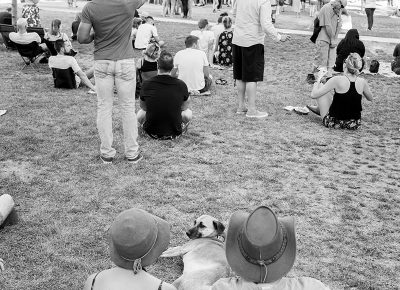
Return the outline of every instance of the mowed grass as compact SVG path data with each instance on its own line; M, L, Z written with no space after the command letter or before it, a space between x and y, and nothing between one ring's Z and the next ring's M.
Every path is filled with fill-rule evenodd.
M321 280L333 289L399 289L400 254L399 245L400 216L399 177L400 120L398 116L400 88L398 79L367 76L375 97L373 103L364 103L362 128L356 132L326 129L315 115L300 116L283 110L283 106L312 104L309 98L311 87L303 81L311 66L314 49L307 37L294 36L291 42L276 44L267 38L265 81L258 86L258 106L271 114L265 120L251 120L235 114L235 92L231 71L212 71L214 78L222 77L228 80L228 86L214 86L210 97L192 97L193 121L186 136L177 141L156 141L140 136L139 141L144 160L133 166L123 162L122 129L117 106L114 110L115 145L118 152L115 165L102 165L98 158L99 142L96 126L96 97L88 94L86 87L71 91L54 89L50 70L42 64L39 72L28 70L18 73L22 61L16 52L0 51L1 62L0 107L9 111L0 118L0 194L11 194L16 200L19 223L0 230L0 257L6 261L6 271L0 275L0 289L81 289L88 275L112 266L109 259L107 239L109 226L118 213L131 207L139 207L166 219L171 225L171 246L187 242L184 232L198 215L207 213L213 215L227 225L230 215L237 210L250 211L260 205L269 205L281 216L290 215L296 217L297 237L297 260L289 276L311 276ZM177 24L157 23L161 37L168 42L167 49L174 53L183 48L183 38L196 26ZM179 258L160 260L147 270L170 283L180 275L182 264ZM78 63L86 69L92 65L92 45L80 45L75 42ZM52 18L61 18L66 31L74 15L70 13L42 13L42 19L47 27ZM378 55L389 60L391 55L380 51Z

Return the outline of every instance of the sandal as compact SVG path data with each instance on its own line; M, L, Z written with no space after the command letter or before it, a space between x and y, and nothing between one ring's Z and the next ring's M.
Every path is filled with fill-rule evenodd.
M214 82L218 85L226 85L227 83L228 82L224 79L220 78L218 79Z

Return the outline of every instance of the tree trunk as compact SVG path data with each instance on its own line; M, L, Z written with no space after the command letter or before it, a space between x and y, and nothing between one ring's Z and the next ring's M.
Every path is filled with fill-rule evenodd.
M12 0L12 25L16 25L17 19L18 7L17 0Z

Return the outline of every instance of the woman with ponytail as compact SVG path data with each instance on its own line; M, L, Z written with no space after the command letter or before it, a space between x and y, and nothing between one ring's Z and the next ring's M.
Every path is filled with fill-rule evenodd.
M351 53L346 59L343 66L344 70L343 75L335 76L331 78L324 84L320 81L315 82L310 98L317 99L318 107L306 106L313 112L320 115L323 121L324 126L331 128L337 128L355 130L359 128L361 124L361 116L362 106L361 101L363 95L368 101L372 101L372 95L367 81L358 75L362 66L362 60L359 54L355 53Z
M149 266L155 263L157 259L168 247L170 239L170 226L166 221L141 209L132 208L119 214L109 229L110 235L109 239L110 255L112 262L117 266L110 269L104 270L90 276L85 283L84 290L177 290L174 286L163 281L146 272L145 267Z

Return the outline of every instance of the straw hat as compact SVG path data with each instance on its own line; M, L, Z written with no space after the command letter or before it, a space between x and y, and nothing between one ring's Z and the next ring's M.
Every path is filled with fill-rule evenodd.
M163 251L167 249L170 238L170 228L168 223L164 220L145 211L140 209L133 208L124 211L117 216L110 229L110 252L111 260L118 266L127 269L133 269L135 274L145 266L153 264Z
M280 279L288 273L294 264L296 253L296 243L294 221L293 217L281 218L278 219L272 210L265 206L260 206L250 214L240 211L234 213L231 217L227 233L226 246L226 254L228 262L232 269L239 275L246 280L259 283L270 283Z

